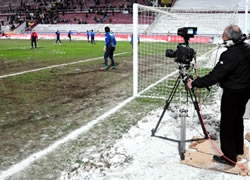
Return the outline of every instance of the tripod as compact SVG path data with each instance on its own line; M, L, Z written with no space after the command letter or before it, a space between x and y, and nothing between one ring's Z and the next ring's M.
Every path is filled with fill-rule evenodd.
M187 82L189 78L191 78L192 77L185 72L190 68L190 64L180 64L179 67L179 75L169 96L164 107L164 109L157 123L155 128L151 130L152 134L152 136L172 141L177 142L178 144L179 153L182 160L184 160L185 156L184 157L185 150L185 146L186 142L196 141L199 140L204 139L208 139L208 134L207 136L206 130L203 123L202 122L202 118L200 113L200 109L198 104L196 94L195 94L193 89L189 89L187 86ZM163 117L171 102L176 92L176 91L180 84L180 82L184 82L185 90L187 94L187 102L188 100L189 95L191 99L198 116L204 135L204 138L186 140L186 129L185 125L186 121L187 111L186 109L182 110L181 115L181 136L180 140L155 135L156 132L161 122Z

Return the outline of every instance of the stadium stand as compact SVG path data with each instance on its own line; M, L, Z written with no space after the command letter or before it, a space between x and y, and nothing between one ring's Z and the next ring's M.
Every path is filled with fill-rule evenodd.
M243 20L245 15L244 12L245 4L245 0L238 1L238 0L219 1L213 0L209 1L203 0L198 1L192 0L178 0L174 1L169 14L156 17L154 23L151 24L148 30L151 34L162 32L166 29L168 29L169 33L176 33L176 29L180 27L191 26L199 27L199 34L221 34L222 30L229 24L233 23L237 24L242 27L244 27L244 22L240 20ZM238 11L239 13L237 14L238 18L236 22L232 22L226 21L226 19L230 20L232 15L227 12L234 12ZM225 20L224 22L221 22L221 16L223 16ZM210 19L210 22L204 21L204 19ZM190 13L190 11L197 12L195 13ZM250 30L250 25L248 25L248 29ZM172 13L176 12L177 14Z
M94 29L101 32L103 29L104 24L112 24L116 32L122 32L131 33L132 29L132 5L134 2L146 5L152 5L154 1L146 0L69 0L17 0L19 1L11 0L2 0L0 6L0 27L2 31L16 33L29 33L32 28L36 27L36 30L41 33L50 32L54 32L56 26L60 29L69 30L67 29L75 30L75 32L84 32L90 29ZM182 17L181 15L172 22L173 18L167 23L162 23L163 18L168 19L168 16L162 17L157 17L144 24L152 24L149 30L153 33L159 33L164 32L166 26L171 27L171 32L175 32L177 28L186 25L194 19L199 19L193 23L203 27L203 30L213 34L216 29L210 30L216 23L217 18L216 14L201 14L200 18L189 16L187 16L184 12ZM173 2L171 8L172 10L179 9L193 9L197 7L201 10L210 10L215 8L220 9L225 9L225 8L243 11L244 9L244 0L228 0L227 2L223 1L212 0L208 1L204 0L197 1L193 0L176 0L172 1L166 0L163 2ZM210 18L214 19L214 24L207 24L201 20L205 17L203 16L210 16ZM220 31L221 27L218 27L217 30ZM202 28L199 30L203 31Z
M192 13L188 12L186 13L184 12L177 15L174 14L164 15L161 16L156 18L155 23L150 26L149 31L152 33L164 32L164 29L169 29L167 30L171 33L175 33L176 31L179 27L183 27L190 26L199 27L199 33L202 34L221 34L222 30L231 22L225 21L224 23L220 22L221 20L221 13L217 13L213 14L209 13ZM229 20L232 15L233 14L222 13L223 17L228 16ZM203 20L206 19L211 19L211 21L209 22Z
M132 14L130 13L113 12L99 13L78 12L77 12L70 12L66 13L59 13L58 16L57 24L62 24L66 23L75 24L90 24L103 23L122 24L132 24Z
M176 0L178 1L174 1L174 6L171 8L184 9L190 9L197 8L210 10L208 9L230 9L234 8L236 9L241 8L239 9L244 10L244 4L245 0L230 0L224 1L212 0L206 1L208 0L201 0L197 1L193 0Z
M87 30L92 30L92 29L97 32L104 33L104 28L105 26L109 26L112 28L112 32L119 33L131 34L131 33L133 30L133 24L125 24L127 25L121 24L59 24L61 25L55 24L45 24L47 25L38 24L35 29L38 34L43 34L54 33L58 29L60 30L63 35L64 32L64 34L68 32L70 29L74 34L81 33L86 33ZM139 29L143 29L139 32L141 35L148 26L147 24L141 24Z
M106 23L117 24L132 24L132 5L134 2L147 5L151 2L148 0L82 0L17 0L19 1L11 0L2 0L0 7L0 25L2 31L13 31L13 33L19 33L30 32L30 30L38 24L102 24ZM25 26L19 26L23 23L26 23ZM25 27L22 29L16 27Z

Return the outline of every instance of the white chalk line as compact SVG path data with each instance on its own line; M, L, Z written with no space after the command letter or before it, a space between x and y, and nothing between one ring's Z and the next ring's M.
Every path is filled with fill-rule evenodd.
M94 120L89 122L87 125L80 127L80 128L73 131L63 138L59 140L58 140L51 145L45 149L31 155L27 158L16 164L11 166L11 167L6 170L0 172L0 179L2 180L19 172L23 170L33 163L35 161L41 158L51 152L57 148L61 145L71 140L75 139L81 134L86 132L90 129L95 125L103 120L123 107L134 99L136 97L130 97L122 102L106 113L100 116ZM64 66L66 65L73 64L95 60L100 58L94 58L87 60L81 61L65 64L57 65L53 66L54 67ZM32 71L27 71L18 73L14 73L17 75L26 73L30 72L34 72L34 70L30 70ZM46 68L38 68L41 70L46 69ZM48 68L53 68L50 65ZM13 74L9 75L12 76L16 76ZM126 54L124 53L120 53L119 55L122 54ZM37 68L36 71L40 71Z
M39 68L31 70L24 71L10 74L5 75L1 75L0 78L0 79L3 78L14 76L20 75L28 73L35 72L48 69L60 67L70 65L81 63L93 61L101 59L103 59L103 57L96 57L98 58L93 58L85 60L82 60L74 62L61 64L49 66L41 68ZM117 56L124 54L126 54L129 52L125 52L116 54L114 55Z
M61 145L71 140L75 139L81 134L86 132L90 129L95 125L103 120L123 107L134 99L136 97L130 97L122 102L106 113L100 116L94 120L90 122L86 125L81 127L80 128L75 130L70 133L65 137L57 141L56 142L45 149L31 155L27 158L16 164L12 166L8 169L4 171L0 172L1 178L2 179L6 178L14 174L23 170L27 167L32 163L37 160L56 149L57 148Z

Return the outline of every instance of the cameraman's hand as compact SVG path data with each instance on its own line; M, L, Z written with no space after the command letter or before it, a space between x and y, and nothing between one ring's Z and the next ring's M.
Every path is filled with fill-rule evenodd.
M192 87L192 83L193 81L190 77L187 82L187 85L190 90Z

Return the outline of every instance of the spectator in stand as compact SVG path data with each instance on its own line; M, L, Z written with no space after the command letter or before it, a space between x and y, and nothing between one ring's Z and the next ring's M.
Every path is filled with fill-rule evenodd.
M35 30L33 29L32 33L31 34L30 41L31 39L31 48L34 49L32 48L37 48L38 35L37 34Z
M56 44L57 42L61 43L60 36L60 31L58 30L54 33L56 33Z
M91 44L95 44L95 33L93 29L92 29L90 34L91 38Z
M5 32L3 30L1 33L2 37L6 36L5 35Z
M71 43L71 38L72 34L73 34L71 30L69 30L68 35L68 37Z

